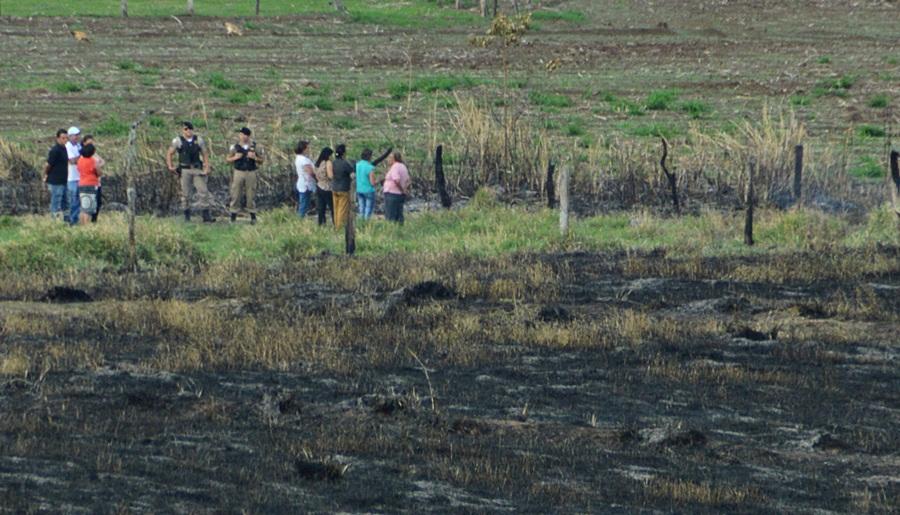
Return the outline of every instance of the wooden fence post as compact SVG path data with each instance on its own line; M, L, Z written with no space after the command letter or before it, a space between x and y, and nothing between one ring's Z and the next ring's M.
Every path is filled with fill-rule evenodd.
M121 8L121 16L124 17L128 17L128 1L126 0L121 0L120 6Z
M757 162L755 157L751 157L748 162L747 172L747 182L745 196L746 213L744 231L744 243L749 246L754 245L753 232L754 196L754 180L756 173L756 168Z
M900 162L900 152L893 150L890 153L889 163L890 169L891 193L892 205L896 214L900 219Z
M136 209L136 188L133 173L134 162L137 158L136 144L137 134L137 129L146 117L153 113L153 111L146 111L132 124L130 129L124 171L126 178L127 217L128 227L128 259L127 266L129 271L134 272L138 272L138 258L136 248L136 231L135 227Z
M802 188L802 178L804 154L804 148L802 144L795 145L794 181L793 184L793 191L795 203L799 204L801 198Z
M258 16L260 15L260 0L256 0L255 9L255 15Z
M187 14L191 16L195 15L194 14L194 0L187 0Z
M345 250L346 254L351 256L354 255L356 249L355 232L355 213L351 212L345 225Z
M452 205L452 200L446 188L446 181L443 170L443 145L437 145L435 153L435 160L434 164L435 168L435 185L440 197L442 206L448 210Z
M560 179L560 231L563 236L567 235L569 231L569 204L570 200L569 195L570 171L570 166L567 165L562 168Z
M545 189L547 197L547 202L548 208L553 209L556 204L555 179L554 181L555 166L551 160L548 164L546 179L545 184Z

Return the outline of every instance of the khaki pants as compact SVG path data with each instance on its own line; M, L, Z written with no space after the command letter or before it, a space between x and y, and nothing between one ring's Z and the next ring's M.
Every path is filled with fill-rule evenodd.
M181 206L183 210L191 209L191 203L194 191L195 189L197 198L196 207L200 209L210 209L212 206L212 199L207 187L208 176L203 174L201 169L191 168L193 169L182 169L180 183L181 181Z
M246 206L248 213L256 214L255 196L255 192L257 184L257 171L246 171L234 170L232 183L230 189L231 200L230 207L230 213L235 214L240 213L240 203L242 188L246 194Z
M338 229L342 228L348 221L350 214L350 192L332 192L334 204L334 219L335 227Z

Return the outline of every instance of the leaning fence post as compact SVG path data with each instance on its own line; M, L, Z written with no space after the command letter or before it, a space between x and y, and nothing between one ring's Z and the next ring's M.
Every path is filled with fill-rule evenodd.
M746 184L745 199L746 211L744 231L744 243L749 246L754 245L753 233L753 229L754 193L754 178L756 170L756 166L757 162L755 157L751 157L748 162L747 185Z
M793 189L794 199L796 203L799 203L801 198L803 165L804 153L804 148L802 144L795 145L794 181L793 184Z
M560 178L560 231L563 236L567 236L569 229L569 195L570 167L568 166L563 166Z
M121 0L120 6L121 12L121 16L127 18L128 16L128 1L126 0Z
M351 212L345 225L345 250L346 254L351 256L354 255L356 247L355 236L355 214Z

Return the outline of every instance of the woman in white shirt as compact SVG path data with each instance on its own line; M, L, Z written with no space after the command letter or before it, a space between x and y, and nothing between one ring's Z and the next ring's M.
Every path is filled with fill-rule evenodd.
M315 169L312 160L308 157L309 145L309 141L299 141L295 149L295 167L298 177L296 188L299 194L298 213L300 217L305 217L309 210L311 198L316 189Z

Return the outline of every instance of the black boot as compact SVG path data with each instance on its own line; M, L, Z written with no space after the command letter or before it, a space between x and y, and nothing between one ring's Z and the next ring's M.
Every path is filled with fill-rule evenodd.
M251 218L250 224L253 225L255 225L257 221L255 213L252 213L250 214Z
M189 222L191 219L191 213L190 209L185 209L183 213L184 213L184 218L186 222Z
M206 223L212 223L216 221L210 214L209 210L205 208L202 212L203 222Z
M237 214L235 213L231 213L230 216L230 220L232 223L236 222Z

